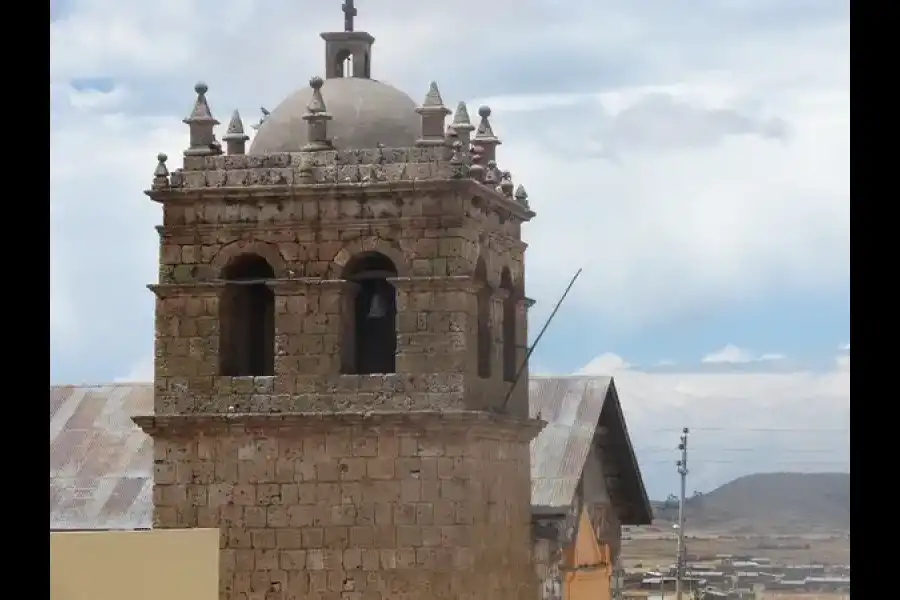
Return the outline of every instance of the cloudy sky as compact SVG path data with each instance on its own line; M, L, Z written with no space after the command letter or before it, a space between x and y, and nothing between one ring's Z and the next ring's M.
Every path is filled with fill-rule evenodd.
M738 474L760 470L845 470L849 464L849 5L843 0L604 0L426 3L404 0L358 0L358 27L376 36L372 75L403 89L419 102L435 78L447 103L491 104L495 129L503 140L498 159L527 189L538 216L528 227L528 294L539 301L531 314L531 331L538 331L576 267L585 271L534 355L534 371L545 373L614 373L643 464L657 493L674 486L673 448L682 425L695 428L693 483L701 490ZM182 119L191 108L195 80L208 82L212 111L222 122L237 107L249 123L324 69L320 31L342 29L341 1L243 0L61 0L51 3L50 119L51 123L50 273L51 381L73 383L148 378L152 339L152 294L143 287L155 279L160 210L140 192L149 186L158 151L177 158L188 142Z

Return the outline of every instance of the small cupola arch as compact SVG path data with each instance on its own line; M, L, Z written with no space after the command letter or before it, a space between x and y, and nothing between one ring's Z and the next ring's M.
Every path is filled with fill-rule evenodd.
M274 295L267 282L275 278L274 269L264 257L253 253L243 253L232 258L222 270L221 277L224 281L224 289L220 298L219 311L220 327L219 352L220 374L224 376L274 376Z
M346 306L343 346L342 371L347 374L392 373L396 371L397 331L396 322L397 312L396 291L389 279L398 276L397 268L393 261L381 252L362 252L349 259L343 271L342 278L357 285Z

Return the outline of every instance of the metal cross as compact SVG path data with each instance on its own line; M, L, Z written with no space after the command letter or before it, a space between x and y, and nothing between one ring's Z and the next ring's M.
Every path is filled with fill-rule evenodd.
M346 32L352 32L354 29L353 20L357 13L353 0L345 0L342 6L342 10L344 13L344 24Z

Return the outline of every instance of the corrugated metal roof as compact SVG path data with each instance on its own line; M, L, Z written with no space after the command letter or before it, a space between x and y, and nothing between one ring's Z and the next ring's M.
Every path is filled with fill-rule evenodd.
M608 377L532 377L529 382L529 403L531 416L545 420L547 424L531 444L532 505L546 507L566 507L571 503L585 464L604 402L612 379Z
M96 529L133 529L150 527L152 522L152 441L131 422L131 415L151 413L153 406L153 390L151 384L115 384L100 386L50 386L50 530Z
M50 530L149 528L152 523L152 441L130 421L133 415L151 413L153 408L153 384L133 383L95 386L50 386ZM573 499L612 380L608 377L532 377L529 383L530 413L549 423L531 444L532 506L566 508Z

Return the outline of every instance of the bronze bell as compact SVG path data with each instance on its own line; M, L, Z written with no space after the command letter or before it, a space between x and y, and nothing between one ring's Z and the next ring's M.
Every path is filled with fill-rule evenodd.
M380 291L376 290L372 297L367 317L369 319L383 318L387 315L385 300Z

